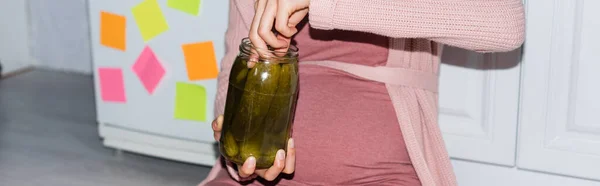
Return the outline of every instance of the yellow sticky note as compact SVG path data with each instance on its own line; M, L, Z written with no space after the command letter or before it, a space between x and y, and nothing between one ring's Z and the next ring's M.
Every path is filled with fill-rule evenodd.
M195 16L198 15L198 14L200 7L201 0L168 0L168 6L172 8Z
M102 45L124 51L126 50L126 19L124 16L102 11L100 14L100 42Z
M193 84L181 82L176 82L176 96L174 117L178 119L200 121L206 121L207 101L207 97L206 91L204 87L200 85Z
M137 25L141 33L144 42L148 42L151 39L168 30L169 27L160 7L157 0L146 0L132 8L132 12Z
M213 79L217 77L218 73L217 61L215 55L213 43L210 41L206 42L194 43L186 44L182 45L182 48L185 60L188 78L190 80L198 80Z

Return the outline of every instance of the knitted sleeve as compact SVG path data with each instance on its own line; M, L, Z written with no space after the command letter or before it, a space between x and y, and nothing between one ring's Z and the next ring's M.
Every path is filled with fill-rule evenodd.
M509 51L519 47L524 42L525 28L525 18L522 0L311 0L309 10L309 19L311 27L328 30L337 29L367 32L397 38L424 38L444 44L480 52L500 52Z

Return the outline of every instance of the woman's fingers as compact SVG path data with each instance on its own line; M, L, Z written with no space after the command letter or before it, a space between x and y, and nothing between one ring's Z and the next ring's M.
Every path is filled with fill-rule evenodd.
M255 173L256 160L253 156L249 157L241 167L238 166L238 173L240 177L245 178L250 176Z
M259 35L258 32L259 25L268 0L257 0L257 6L253 20L250 29L249 34L249 38L253 46L257 48L267 49L266 43L263 40ZM259 51L253 51L253 53L255 53L260 54Z
M252 53L248 62L248 67L251 69L258 60L259 56L270 57L271 54L265 52L269 46L275 50L278 56L283 56L288 49L290 42L292 36L298 32L296 25L304 19L308 12L308 3L304 0L255 0L255 14L250 28L249 39L257 50L252 50ZM273 31L273 26L278 31Z
M275 24L275 29L281 34L287 37L290 37L294 35L297 30L295 29L295 25L290 25L288 24L291 12L285 10L290 10L286 7L290 5L288 5L284 3L280 3L278 7L279 8L276 13Z
M303 9L295 12L290 16L287 25L288 23L288 26L295 28L306 16L307 15L309 10L307 9Z
M279 33L276 37L280 40L284 41L286 43L285 46L287 47L278 48L274 50L276 51L275 55L280 57L285 56L289 48L289 44L291 43L291 38L287 38L284 36L280 34Z
M285 48L287 43L285 41L281 40L278 39L273 31L272 31L276 13L277 13L278 9L277 1L275 0L268 0L262 16L261 19L260 24L258 28L258 35L270 46L277 49L280 48Z
M295 152L294 141L291 137L288 141L287 153L285 161L285 165L283 171L281 172L288 174L292 174L295 170Z
M216 141L219 141L221 133L223 122L223 114L216 118L218 119L213 120L212 124L213 134L214 132L214 137Z
M238 166L238 173L240 177L245 178L255 174L265 179L265 180L272 181L276 179L281 173L290 174L295 171L295 148L293 139L289 139L288 142L287 152L281 149L277 151L276 158L275 158L273 166L267 169L263 169L257 170L255 169L256 163L256 159L253 157L249 157L242 166Z
M265 43L260 37L257 33L258 28L267 0L256 0L255 3L255 13L250 29L249 34L249 38L253 46L257 48L266 48L266 44ZM257 50L253 49L251 49L251 54L249 59L247 63L248 68L252 68L259 59L260 54Z
M256 3L256 10L249 37L256 48L266 49L267 45L278 51L286 52L290 42L289 39L298 32L296 26L308 13L308 8L306 8L294 1L262 0L258 0ZM274 24L277 31L277 33L273 32Z
M250 55L250 58L247 63L247 67L249 68L253 68L255 65L257 61L258 63L258 53L254 50L253 49L253 54Z
M272 181L277 178L284 168L285 164L285 159L286 159L284 150L281 149L277 151L276 157L273 166L272 166L268 169L264 170L264 169L258 170L257 169L256 174L268 181Z
M223 117L224 116L220 115L214 120L213 120L212 124L212 128L214 132L221 132L222 129Z
M277 12L277 16L275 20L275 27L278 32L286 37L291 37L298 32L296 25L306 16L308 12L308 8L301 8L289 3L291 1L280 1Z

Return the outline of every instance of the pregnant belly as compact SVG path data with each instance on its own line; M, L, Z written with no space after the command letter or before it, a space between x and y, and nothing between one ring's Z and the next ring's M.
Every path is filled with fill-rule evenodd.
M313 185L367 185L371 184L380 185L419 185L418 179L410 161L395 114L393 107L384 84L357 79L340 72L321 67L303 66L300 70L300 91L294 125L293 135L297 152L296 172L294 178L286 182L295 182Z

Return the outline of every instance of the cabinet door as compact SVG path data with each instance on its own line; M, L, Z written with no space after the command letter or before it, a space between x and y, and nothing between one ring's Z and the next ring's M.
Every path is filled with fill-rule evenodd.
M598 20L600 13L597 9L600 5L600 0L529 0L528 24L523 66L522 101L520 119L518 167L533 170L593 179L600 179L600 85L600 72L600 46L596 43L600 42L600 25Z
M481 54L451 47L445 47L443 55L440 76L440 110L439 121L449 153L452 158L513 166L515 161L516 138L520 64L520 50L505 53L489 54Z

